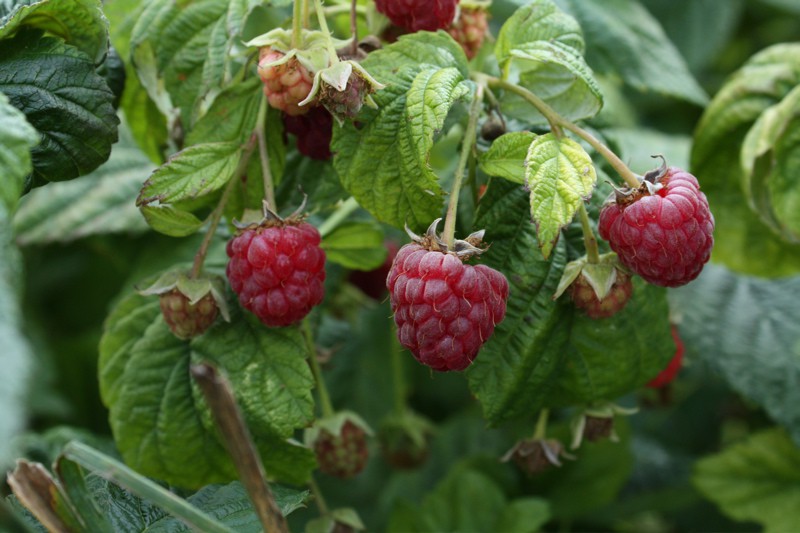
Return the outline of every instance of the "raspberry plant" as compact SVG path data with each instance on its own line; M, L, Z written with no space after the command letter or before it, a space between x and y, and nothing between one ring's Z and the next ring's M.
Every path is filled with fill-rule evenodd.
M20 0L0 4L0 359L6 366L0 459L10 469L4 519L59 531L134 531L191 528L202 531L456 531L614 530L618 529L727 530L744 520L785 532L798 524L800 416L796 391L800 278L798 157L800 48L776 31L792 2L675 3L656 0L185 0ZM761 51L745 47L753 16L775 41Z

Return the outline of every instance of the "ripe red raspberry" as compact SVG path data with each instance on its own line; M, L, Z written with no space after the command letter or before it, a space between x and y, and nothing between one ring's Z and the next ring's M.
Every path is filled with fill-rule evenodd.
M282 114L285 131L296 136L296 143L298 151L305 156L318 160L327 160L331 158L330 144L332 136L333 124L333 117L323 106L312 106L305 115L292 116L286 113Z
M594 319L607 318L612 316L623 309L631 297L633 286L629 275L617 269L617 277L610 291L603 299L599 300L593 288L582 274L577 277L570 287L570 295L576 307L583 309L590 318Z
M376 0L376 6L378 11L386 15L392 23L413 32L421 30L434 31L448 27L454 18L458 0Z
M468 59L472 59L477 53L482 45L488 29L488 14L485 8L474 8L462 7L458 19L451 24L447 31L463 48Z
M297 104L305 99L310 93L313 82L313 78L305 67L294 57L279 65L267 65L284 57L282 52L266 47L260 50L258 68L258 73L264 84L264 91L271 106L289 115L294 116L305 114L310 110L308 106L298 106Z
M710 211L706 197L701 191L697 180L694 176L678 168L665 166L648 174L639 189L617 194L615 199L603 207L600 214L599 229L601 237L607 240L624 265L650 283L667 287L681 286L696 278L710 257L713 241L714 218Z
M674 325L672 328L672 335L676 345L676 351L672 359L668 364L657 376L647 383L646 387L655 388L662 388L672 382L678 373L682 365L682 361L685 349L684 345L678 333L677 329Z
M171 291L161 294L159 298L161 310L166 323L175 336L182 339L188 339L202 334L213 324L218 314L218 308L212 294L208 293L195 303L191 303L189 298L177 289L172 289Z
M288 326L301 320L323 300L325 273L324 269L325 253L320 247L320 234L313 226L291 216L287 221L267 219L260 224L244 227L227 245L227 253L230 258L226 272L232 288L237 295L242 306L255 314L266 326L277 327Z
M313 445L320 471L327 474L344 479L352 478L362 471L368 462L368 452L366 432L363 428L347 419L341 427L340 432L337 436L325 429L320 430Z
M436 221L429 229L427 242L422 240L423 244L413 243L403 246L397 254L387 279L391 305L401 344L412 352L418 361L438 371L464 370L471 364L480 348L493 333L495 325L502 321L505 315L509 283L501 273L484 265L465 265L457 253L431 248L430 237L435 230Z
M386 293L386 280L395 257L399 249L398 244L393 241L386 241L385 246L388 252L385 262L377 268L369 271L352 271L347 279L373 300L382 301Z

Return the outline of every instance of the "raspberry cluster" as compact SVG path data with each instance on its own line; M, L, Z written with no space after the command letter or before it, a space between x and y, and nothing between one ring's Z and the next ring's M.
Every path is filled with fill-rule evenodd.
M472 8L462 7L458 18L447 30L450 35L461 45L468 59L474 58L477 54L483 42L488 30L488 14L485 8Z
M368 451L366 433L364 429L348 419L342 426L339 435L335 435L325 429L321 429L314 444L314 449L320 471L329 475L345 479L352 478L362 471L368 462Z
M412 243L402 247L395 258L387 279L391 305L401 344L412 352L418 361L438 371L462 371L471 364L481 347L492 334L495 327L505 317L508 282L501 273L484 265L467 265L456 254L426 249L422 244Z
M570 295L576 307L583 309L590 318L594 319L607 318L612 316L623 309L632 296L633 286L629 275L617 269L616 279L608 294L601 301L597 296L594 289L582 274L577 277L570 287Z
M302 107L297 104L304 100L309 94L312 88L313 80L307 69L294 57L283 63L274 66L270 64L283 58L285 54L268 47L260 49L258 68L258 73L264 84L264 91L271 106L291 116L303 115L308 111L308 107Z
M320 247L320 234L312 225L291 218L284 221L268 221L256 226L243 229L227 245L227 253L230 259L226 272L232 289L238 295L241 305L255 314L266 326L277 327L287 326L300 321L324 298L325 254Z
M671 166L647 177L639 189L620 193L600 211L599 233L618 255L621 263L650 283L667 287L681 286L696 278L710 257L713 241L714 219L705 196L701 191L697 179L687 172Z
M218 314L218 308L212 294L208 293L194 304L190 302L189 298L177 289L172 290L160 295L159 299L161 311L166 323L175 336L182 339L188 339L202 334L213 324Z
M293 116L286 113L282 115L284 127L286 132L296 136L297 149L302 154L310 158L318 160L327 160L331 158L330 144L333 130L333 117L323 106L311 106L306 114Z

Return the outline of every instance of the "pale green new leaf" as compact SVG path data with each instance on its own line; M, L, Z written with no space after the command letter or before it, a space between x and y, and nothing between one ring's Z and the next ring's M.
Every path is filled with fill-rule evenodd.
M345 189L357 199L360 205L369 211L378 219L399 227L408 226L418 229L428 225L441 212L444 194L437 177L428 162L435 135L443 128L445 119L453 103L471 92L460 69L452 67L439 67L411 64L392 74L392 78L388 79L388 71L383 78L375 73L377 78L389 86L374 95L380 110L363 112L365 125L358 131L351 123L335 132L332 149L336 153L334 164ZM370 70L370 60L377 62L385 60L377 51L364 62L364 67ZM396 55L398 51L393 45L384 49L388 56ZM397 44L409 44L408 39Z
M776 104L762 113L746 136L741 155L743 172L742 185L751 208L778 236L793 244L800 244L800 163L800 115L797 111L800 107L800 84Z
M513 132L504 134L493 141L488 151L479 154L479 165L482 171L491 176L500 177L519 184L525 184L525 167L524 162L527 156L529 147L536 137L536 134L529 132Z
M241 145L236 142L217 142L190 146L174 155L163 165L154 171L144 184L135 203L140 206L150 204L157 201L162 204L194 199L223 187L233 176L242 155Z
M0 40L13 35L23 26L31 26L56 35L87 54L94 63L99 64L108 51L108 22L102 13L102 2L98 0L16 0L12 10L0 19Z
M68 182L58 183L35 189L24 197L14 218L14 226L17 242L22 245L56 242L66 242L96 234L122 232L136 233L144 231L147 227L133 200L145 178L152 172L153 166L149 159L134 143L127 128L121 128L121 141L116 144L108 161L95 171L87 175Z
M2 172L0 179L0 201L5 207L6 213L12 213L16 207L24 186L24 178L31 172L32 166L30 149L39 141L39 137L35 129L27 121L24 114L10 104L4 93L0 92L0 168Z
M705 497L717 504L724 513L734 519L742 521L754 521L764 525L766 533L782 533L796 530L800 520L800 450L781 428L773 428L750 436L745 440L724 450L720 453L700 460L696 465L693 481Z
M328 260L350 269L371 270L381 265L386 259L387 251L384 245L384 235L380 228L373 223L365 222L348 222L338 226L322 239L321 246L325 252Z
M713 259L739 271L760 276L779 277L800 272L800 247L787 243L772 232L751 209L742 191L741 147L749 130L764 111L779 102L793 89L800 84L800 44L790 43L772 46L758 53L728 79L707 108L697 127L691 156L691 167L708 199L715 218L715 245L712 254Z
M628 84L641 91L651 91L679 98L700 105L708 103L708 96L691 74L685 61L669 39L656 19L636 0L556 0L580 22L587 45L586 60L599 72L620 76Z
M596 175L591 158L577 142L565 137L559 138L550 133L536 138L530 145L525 163L525 181L530 191L531 215L537 227L537 235L544 257L548 257L552 249L562 227L571 222L582 203L590 197L596 182Z
M202 227L205 221L200 219L190 212L179 209L171 205L157 205L151 206L147 205L140 208L141 214L148 225L157 232L173 237L184 237L193 234Z

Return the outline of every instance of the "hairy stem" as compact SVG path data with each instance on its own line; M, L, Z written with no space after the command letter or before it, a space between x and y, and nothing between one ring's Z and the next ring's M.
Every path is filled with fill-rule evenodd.
M272 533L288 533L289 529L285 518L282 513L266 480L266 474L262 463L234 396L230 382L211 365L205 363L191 366L191 374L201 390L239 475L240 479L248 494L265 532Z
M265 133L265 127L267 108L265 96L261 101L258 114L258 118L255 131L257 136L258 145L264 188L264 197L272 210L277 213L277 207L274 189L274 184L269 163L269 158L266 144Z
M322 417L328 417L334 415L334 410L322 373L318 360L316 348L311 331L310 323L307 317L303 322L302 328L304 337L309 354L309 363L315 380L317 384L318 393L321 407Z
M190 275L190 279L195 279L200 275L209 247L217 228L232 190L235 185L243 174L246 168L255 146L256 134L254 133L249 140L245 148L237 167L225 188L218 204L210 216L210 224L199 249L194 258L193 265Z
M528 90L515 84L499 78L477 74L476 79L483 81L491 87L497 87L518 95L536 108L547 120L554 134L558 137L562 136L561 128L571 131L590 145L608 162L630 187L637 188L640 183L637 177L617 155L590 133L559 114L540 98Z
M463 142L459 160L456 168L448 205L443 234L444 239L448 249L453 249L455 238L455 227L457 215L457 210L461 187L467 163L475 144L478 119L481 111L483 95L483 86L479 84L476 89L475 94L470 106L469 117L466 130L463 138Z
M337 208L318 228L318 230L323 238L329 234L345 220L350 214L356 210L359 206L355 198L351 197L340 204Z
M583 235L584 243L589 263L595 264L599 263L599 252L598 243L590 224L588 213L584 204L581 201L579 209L579 214Z
M327 46L330 62L330 66L334 65L339 62L338 55L332 41L330 32L328 27L324 9L322 5L322 0L315 0L315 8L321 31L326 35Z

